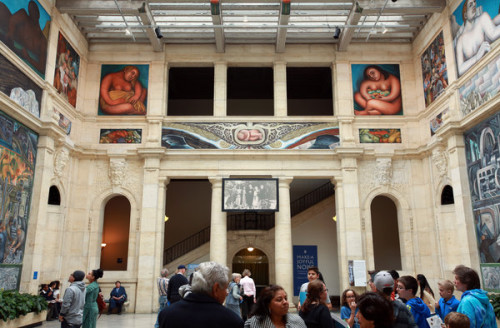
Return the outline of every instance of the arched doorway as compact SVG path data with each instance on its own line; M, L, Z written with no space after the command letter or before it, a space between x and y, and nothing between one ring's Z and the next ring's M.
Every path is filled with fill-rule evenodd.
M269 285L269 263L267 255L262 251L256 248L251 251L247 248L245 248L236 253L233 258L232 265L232 273L242 273L244 269L249 269L251 273L251 277L254 281L257 289L257 295L259 295L261 289Z
M371 203L371 213L372 229L375 270L402 270L399 231L398 224L397 209L395 203L389 198L385 196L376 196Z

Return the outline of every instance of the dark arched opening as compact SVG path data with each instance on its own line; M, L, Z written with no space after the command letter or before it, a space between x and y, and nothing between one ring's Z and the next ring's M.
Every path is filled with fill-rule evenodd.
M447 205L454 204L454 198L453 189L450 185L446 185L443 189L441 196L441 205Z
M55 186L51 186L49 190L48 204L51 205L60 205L61 201L60 193L57 187Z

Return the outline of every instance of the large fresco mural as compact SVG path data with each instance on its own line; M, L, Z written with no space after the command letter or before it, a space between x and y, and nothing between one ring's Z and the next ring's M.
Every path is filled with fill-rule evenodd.
M19 288L20 275L24 253L29 218L29 214L34 175L38 136L26 127L0 111L0 169L1 173L0 180L0 289L10 290Z
M352 78L354 97L354 111L355 115L403 115L399 64L382 64L378 65L366 64L353 64L351 68L352 70Z
M488 63L488 64L459 88L460 104L460 109L463 116L465 116L493 98L500 90L500 55Z
M80 66L80 58L78 54L60 32L59 32L55 70L54 85L60 95L61 94L74 107L76 107L77 92L78 78Z
M40 118L40 108L42 93L42 89L22 72L5 57L0 54L0 67L3 67L0 71L0 91L8 96L26 110L35 116Z
M443 93L448 84L448 78L444 43L443 32L441 31L424 52L421 57L422 72L425 104L427 106L431 104L437 97Z
M500 16L499 12L500 0L464 0L457 8L450 17L454 48L458 75L460 77L478 62L487 53L491 50L492 43L500 37Z
M0 0L0 40L4 43L44 79L45 75L48 38L51 18L47 12L37 0Z
M98 114L101 115L146 115L147 109L147 95L149 72L149 65L102 65Z
M493 279L500 277L500 266L483 264L500 264L500 258L500 112L474 127L464 134L466 149L466 159L470 190L478 246L483 277L487 274L489 282ZM496 289L500 292L500 285L496 285Z
M252 123L242 122L198 123L191 123L168 123L163 126L162 133L162 146L171 149L333 149L340 144L339 128L328 123L278 123L256 122Z

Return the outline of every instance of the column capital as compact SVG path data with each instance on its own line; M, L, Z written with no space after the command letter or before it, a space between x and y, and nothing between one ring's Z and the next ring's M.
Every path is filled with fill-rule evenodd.
M212 188L219 187L219 188L222 187L222 177L208 177L208 179L212 185Z
M293 177L278 177L279 181L279 188L288 188L290 187L290 183L293 181Z
M331 183L335 186L340 185L338 186L342 185L343 179L343 178L339 176L340 177L332 177L330 180Z

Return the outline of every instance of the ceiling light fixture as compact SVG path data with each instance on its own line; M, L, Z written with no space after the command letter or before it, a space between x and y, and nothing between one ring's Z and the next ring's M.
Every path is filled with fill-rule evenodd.
M247 249L250 253L251 252L255 249L254 248L250 246L251 247L247 247Z

